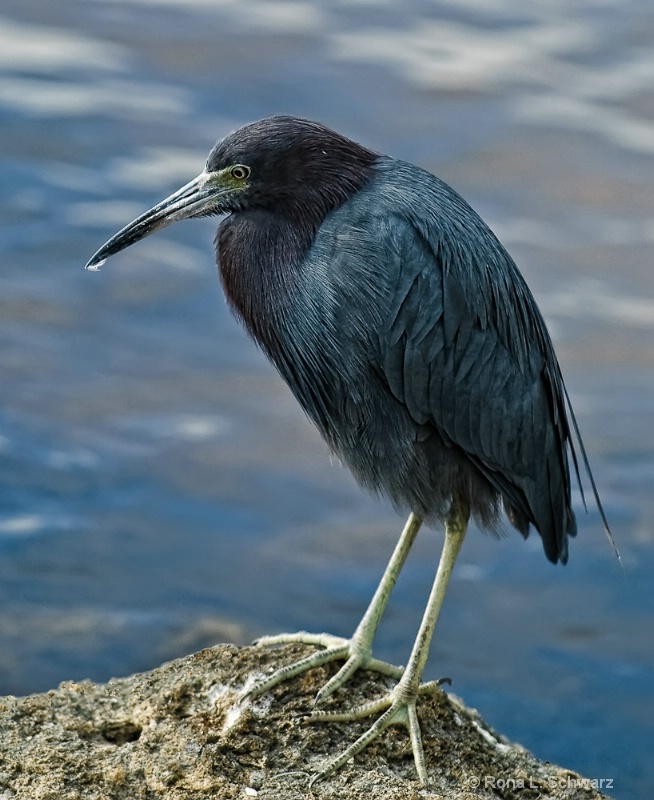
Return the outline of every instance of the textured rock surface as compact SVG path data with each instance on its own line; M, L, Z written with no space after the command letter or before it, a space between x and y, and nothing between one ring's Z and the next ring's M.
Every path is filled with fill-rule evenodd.
M498 736L453 696L442 692L421 699L419 709L431 786L426 790L417 782L407 732L394 727L337 775L309 789L307 772L346 746L366 728L366 723L307 723L313 696L335 667L319 669L273 689L268 695L240 706L237 701L238 689L255 676L312 650L298 644L274 650L218 646L164 665L154 671L98 685L87 682L62 684L57 690L24 698L0 698L0 800L160 800L258 798L293 800L301 798L353 798L407 800L414 798L572 798L587 799L604 797L575 773L537 761L530 753ZM378 696L386 684L376 674L361 672L332 703L351 704Z

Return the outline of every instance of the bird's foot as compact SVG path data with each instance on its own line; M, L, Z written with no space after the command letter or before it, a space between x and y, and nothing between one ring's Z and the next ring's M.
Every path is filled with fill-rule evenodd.
M325 633L315 634L301 632L297 633L262 637L254 643L259 646L272 646L289 643L300 643L313 645L324 648L293 663L280 668L267 677L257 682L241 695L243 699L259 696L278 684L314 668L336 660L344 660L345 664L341 668L322 688L317 694L314 703L320 704L349 679L357 669L371 670L398 679L403 675L403 668L372 657L369 644L359 642L356 636L351 639L346 639Z
M428 780L419 722L417 717L416 704L418 696L437 692L442 683L449 682L448 677L440 680L421 684L417 690L410 690L400 681L386 696L341 713L336 712L314 711L309 718L309 722L339 722L356 720L383 712L370 728L338 756L329 761L322 769L313 775L310 785L333 774L380 736L390 725L403 724L408 728L417 774L421 783L426 786Z

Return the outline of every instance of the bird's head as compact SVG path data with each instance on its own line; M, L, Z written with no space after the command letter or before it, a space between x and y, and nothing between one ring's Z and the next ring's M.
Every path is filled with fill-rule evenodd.
M152 233L180 220L195 217L232 213L257 208L289 214L306 214L309 208L318 221L367 183L378 154L317 123L295 117L276 116L246 125L217 143L209 155L204 171L197 177L129 224L105 243L88 262L87 269L97 269L111 256Z

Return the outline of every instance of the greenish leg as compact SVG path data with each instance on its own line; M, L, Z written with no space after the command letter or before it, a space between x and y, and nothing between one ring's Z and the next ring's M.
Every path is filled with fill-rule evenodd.
M334 773L353 757L362 751L388 727L394 724L405 724L409 731L417 773L422 784L426 785L428 781L421 735L416 709L416 702L419 695L431 690L434 684L420 684L429 651L432 636L454 565L466 533L469 516L469 507L461 501L454 501L445 522L445 539L437 572L418 633L408 663L397 685L383 698L342 714L333 714L319 711L312 714L311 721L346 721L367 716L380 711L385 711L364 734L341 754L329 762L312 778L312 784Z
M243 694L243 698L259 696L279 683L294 677L308 670L336 660L345 660L345 664L340 669L317 694L315 702L320 704L348 680L357 669L369 669L394 678L401 678L404 669L372 657L372 646L375 634L398 576L405 562L411 547L423 521L412 513L409 517L369 606L350 640L326 634L312 634L304 632L263 637L257 641L257 645L268 646L296 642L314 645L325 648L294 663L278 669L268 677L258 682Z

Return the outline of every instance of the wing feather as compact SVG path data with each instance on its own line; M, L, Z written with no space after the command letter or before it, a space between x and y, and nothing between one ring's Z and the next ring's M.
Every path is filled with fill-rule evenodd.
M447 185L415 166L380 157L376 178L335 213L331 225L324 224L311 250L311 264L323 280L309 285L310 293L302 302L312 304L325 290L325 274L330 274L330 296L320 302L331 309L331 330L316 345L328 364L340 364L346 388L369 408L350 407L345 418L357 416L356 431L370 429L369 442L382 435L384 419L396 426L387 446L398 471L404 470L404 482L384 482L388 464L368 474L375 459L362 457L354 432L341 449L361 481L406 502L420 493L411 491L409 477L438 480L439 470L450 468L445 451L451 447L455 462L470 464L501 497L511 523L526 537L531 523L539 530L549 560L567 560L567 539L577 531L571 504L569 453L579 479L578 461L572 439L573 431L603 520L604 515L547 328L528 287L510 256L478 215ZM413 421L416 446L429 440L433 430L445 449L441 458L420 473L411 473L411 458L397 450L406 434L386 396L388 390ZM355 337L361 346L346 350L360 361L343 364L339 344ZM366 401L365 393L379 390L367 383L369 373L382 383L383 392ZM329 396L331 383L326 382L322 392ZM375 455L384 449L376 439Z
M575 532L574 515L570 506L570 478L567 453L570 441L562 379L542 317L516 266L483 222L462 241L462 231L451 234L436 225L431 231L421 218L406 216L395 221L395 229L402 228L403 236L395 238L402 296L394 299L390 335L382 345L385 373L394 395L404 403L417 425L433 424L445 440L458 447L503 497L514 514L539 529L549 559L567 559L567 536Z

